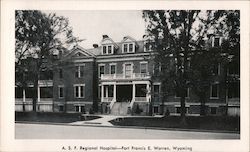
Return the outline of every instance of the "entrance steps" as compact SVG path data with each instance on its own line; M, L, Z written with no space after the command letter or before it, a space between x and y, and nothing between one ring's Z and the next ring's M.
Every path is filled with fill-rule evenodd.
M111 114L114 115L127 115L128 111L128 108L130 103L128 102L115 102L113 106L112 105Z

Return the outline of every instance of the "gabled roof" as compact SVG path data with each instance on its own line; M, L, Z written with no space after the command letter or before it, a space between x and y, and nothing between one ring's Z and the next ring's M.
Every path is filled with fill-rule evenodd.
M138 44L136 40L130 36L125 36L121 42L122 43L130 42L134 42L137 47L138 47Z
M125 41L129 40L133 42L136 42L136 40L130 36L125 36L121 42L122 43L127 42Z
M102 39L101 43L102 45L106 43L103 42L108 41L110 41L111 45L112 43L117 50L118 47L117 43L115 43L111 38L107 37L103 39ZM108 42L107 44L109 44Z
M82 57L86 58L91 57L95 57L95 54L90 52L91 51L89 51L78 45L76 46L68 53L63 56L63 59L74 58L74 57L77 58Z

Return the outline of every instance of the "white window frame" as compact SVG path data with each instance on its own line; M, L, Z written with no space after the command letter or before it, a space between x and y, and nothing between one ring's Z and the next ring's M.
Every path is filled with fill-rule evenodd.
M73 85L74 87L74 97L76 98L85 98L85 91L86 93L85 84L75 84ZM80 96L81 94L81 86L83 86L84 88L83 92L84 90L83 95L82 97ZM76 96L76 89L75 91L76 86L78 89L78 96Z
M75 109L75 112L77 112L81 113L82 112L84 111L81 111L81 107L87 108L86 107L85 105L77 104L78 105L74 105ZM76 108L77 107L79 107L79 110L77 111Z
M126 77L126 65L129 64L131 65L131 76L129 77L132 77L134 69L134 65L133 62L126 62L124 63L123 64L123 76Z
M104 55L113 54L114 52L114 45L112 44L106 44L102 45L102 54ZM111 46L111 53L108 53L108 47ZM104 53L104 46L106 46L106 53Z
M85 68L85 64L81 64L79 65L75 65L75 67L77 67L77 74L77 78L82 78L84 74L84 70L83 71L83 75L81 77L81 67L83 67L83 70ZM75 68L75 69L76 69L76 68Z
M159 114L160 112L160 107L158 105L154 105L153 108L153 112L154 114ZM156 113L155 111L155 109L156 107L158 112Z
M140 63L140 72L142 75L142 67L141 69L142 65L142 64L146 64L146 73L145 74L149 73L148 72L148 62L144 61L143 61L141 62Z
M216 82L210 85L210 99L219 99L219 91L220 87L219 86L219 82ZM214 88L211 86L216 85L218 87L217 90L217 97L212 97L212 90L213 92L212 88Z
M98 77L101 78L101 74L100 71L101 73L100 68L101 67L103 66L104 68L104 73L103 74L107 73L105 71L105 64L99 64L98 67Z
M212 47L214 47L215 38L219 38L219 46L221 46L222 42L222 37L218 36L213 36L212 39Z
M122 53L131 53L135 53L135 43L133 42L125 42L127 43L123 43L122 46ZM129 51L129 45L132 44L132 49L133 47L132 52ZM124 46L127 45L127 52L124 52Z
M64 89L64 85L59 85L58 88L58 98L60 99L64 98L64 91L65 93ZM63 89L62 92L63 90L62 94L63 96L62 97L60 96L61 90L60 92L61 87Z
M115 73L114 74L118 73L117 72L117 64L115 63L110 63L109 66L109 74L111 74L111 66L115 66Z

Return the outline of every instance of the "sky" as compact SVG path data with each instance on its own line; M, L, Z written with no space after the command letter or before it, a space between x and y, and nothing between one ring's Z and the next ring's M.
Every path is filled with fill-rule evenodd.
M69 19L69 23L73 30L73 34L81 39L86 39L79 44L86 49L93 47L93 44L98 44L99 46L102 39L102 35L107 35L111 38L116 42L120 42L124 36L130 36L137 40L142 40L142 38L145 33L145 25L144 21L142 17L142 12L134 10L118 10L110 11L102 10L104 11L99 10L95 10L87 11L88 10L80 11L77 10L73 11L42 11L50 14L50 12L55 13L59 16L63 16Z

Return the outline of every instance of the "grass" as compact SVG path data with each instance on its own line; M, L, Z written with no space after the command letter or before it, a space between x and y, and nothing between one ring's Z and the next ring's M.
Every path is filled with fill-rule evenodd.
M166 117L161 117L163 118L155 117L129 117L118 120L120 121L114 120L110 121L113 125L122 126L133 126L150 127L171 128L192 129L212 130L231 131L239 132L240 130L240 117L219 116L205 116L201 117L193 116L187 116L186 119L186 123L188 123L184 126L181 125L181 120L180 116L170 116Z
M15 112L15 121L23 121L40 122L46 122L63 123L69 123L77 121L93 120L94 119L101 118L98 116L94 116L88 115L84 117L81 113L68 113L44 112Z

